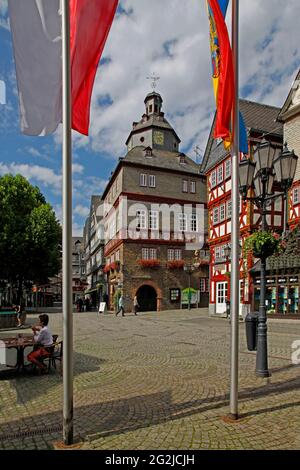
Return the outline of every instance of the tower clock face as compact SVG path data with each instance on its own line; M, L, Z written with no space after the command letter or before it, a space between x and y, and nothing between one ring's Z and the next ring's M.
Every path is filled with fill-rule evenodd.
M156 132L155 130L153 139L155 144L159 145L163 145L164 143L164 136L163 132L157 131Z

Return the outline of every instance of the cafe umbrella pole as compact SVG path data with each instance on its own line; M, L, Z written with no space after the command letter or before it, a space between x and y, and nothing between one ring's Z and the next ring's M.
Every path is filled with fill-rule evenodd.
M72 151L71 128L71 79L70 56L70 13L69 0L62 0L62 72L63 122L63 440L65 445L71 445L73 442L73 329L72 306Z

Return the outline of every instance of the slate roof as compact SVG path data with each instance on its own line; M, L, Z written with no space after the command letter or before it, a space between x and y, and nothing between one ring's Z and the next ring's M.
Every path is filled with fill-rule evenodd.
M277 118L280 112L280 108L246 100L240 99L239 103L240 105L240 110L243 116L248 135L251 135L251 132L259 132L263 134L272 134L281 137L283 134L283 125L279 122L277 122ZM230 153L224 149L223 142L213 138L213 134L216 116L215 114L201 167L201 172L206 173L211 168L226 157Z
M178 171L182 173L190 173L194 175L199 175L199 165L195 163L192 159L183 154L179 152L169 152L171 151L152 149L152 157L145 157L145 146L136 146L126 154L126 155L122 160L125 162L129 163L146 165L150 167L155 167L159 169L174 170ZM184 155L185 159L185 163L180 163L180 155Z
M138 131L143 130L149 128L161 128L171 130L175 135L179 143L182 142L173 128L165 118L161 115L154 115L156 114L148 116L147 120L144 121L143 119L134 126L128 137L126 141L126 145L127 145L132 135Z

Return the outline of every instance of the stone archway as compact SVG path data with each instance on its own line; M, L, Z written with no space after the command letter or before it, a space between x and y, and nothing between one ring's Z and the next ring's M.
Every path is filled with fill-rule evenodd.
M138 300L139 306L139 311L143 312L148 311L157 311L157 293L153 286L147 285L142 285L138 290L136 295Z
M160 311L161 309L162 296L162 292L160 288L152 281L142 282L137 288L132 289L132 298L137 295L140 307L140 311Z

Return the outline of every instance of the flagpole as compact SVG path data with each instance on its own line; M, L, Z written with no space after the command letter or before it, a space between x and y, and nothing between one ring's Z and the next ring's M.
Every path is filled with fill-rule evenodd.
M69 445L73 443L73 337L72 298L72 149L71 126L71 80L70 57L70 15L69 0L62 0L62 77L63 125L63 440L65 445Z
M230 416L234 419L238 419L238 362L239 358L238 354L239 344L239 282L240 276L239 257L240 253L239 240L240 236L239 211L239 62L238 58L239 50L238 46L239 36L239 0L232 0L232 45L233 55L235 91L234 100L233 121L234 139L232 147L232 188L231 192L232 200L232 216L231 239L231 365L230 388Z

